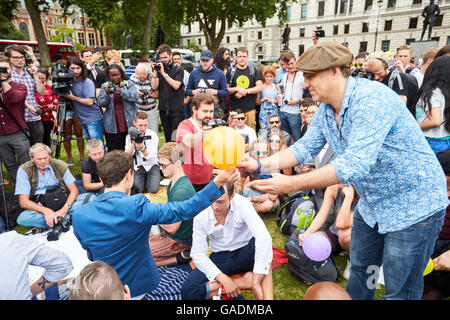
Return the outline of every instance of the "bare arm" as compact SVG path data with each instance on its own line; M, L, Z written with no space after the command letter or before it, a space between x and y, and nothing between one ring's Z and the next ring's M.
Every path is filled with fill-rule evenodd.
M103 187L104 186L102 182L91 182L92 175L88 173L84 173L82 174L83 188L88 191L95 190L97 190Z
M420 128L423 130L438 127L441 125L442 121L442 115L441 108L439 107L435 107L431 109L431 112L427 112L428 118L428 120L426 120L419 124Z

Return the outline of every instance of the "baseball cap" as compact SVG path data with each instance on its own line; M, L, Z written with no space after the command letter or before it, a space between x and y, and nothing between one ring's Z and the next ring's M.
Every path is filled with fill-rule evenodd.
M213 54L212 53L210 50L204 50L201 52L200 59L201 60L209 60L213 58Z

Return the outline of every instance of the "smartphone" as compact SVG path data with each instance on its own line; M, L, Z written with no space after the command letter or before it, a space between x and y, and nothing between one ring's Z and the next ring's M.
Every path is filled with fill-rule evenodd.
M311 163L306 163L302 165L305 167L308 168L315 168L315 164Z
M325 37L325 30L321 29L317 30L315 30L315 33L317 38L321 37Z

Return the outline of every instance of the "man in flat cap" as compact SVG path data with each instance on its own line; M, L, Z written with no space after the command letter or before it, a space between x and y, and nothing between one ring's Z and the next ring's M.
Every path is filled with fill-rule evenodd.
M375 291L379 267L383 264L385 287L384 299L421 299L423 288L423 272L432 253L435 240L442 226L446 208L449 203L447 196L445 175L436 157L426 141L417 123L398 95L386 86L376 81L352 77L350 66L353 54L344 46L334 42L323 42L308 49L298 60L296 68L304 73L303 89L309 89L314 101L321 103L305 135L287 149L260 161L248 158L239 164L242 175L266 169L283 169L306 163L315 157L327 142L336 156L329 164L305 174L290 176L274 174L272 179L253 181L251 186L265 193L284 194L292 191L326 187L338 183L353 185L360 197L353 219L350 254L351 270L346 290L353 299L373 299Z

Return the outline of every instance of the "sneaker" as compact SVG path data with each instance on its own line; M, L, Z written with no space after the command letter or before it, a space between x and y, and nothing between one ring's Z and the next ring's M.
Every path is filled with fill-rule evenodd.
M347 264L345 269L343 273L343 277L347 280L349 279L350 271L351 263L349 259L347 259Z
M68 166L73 166L74 164L74 160L73 159L69 159L67 162Z

